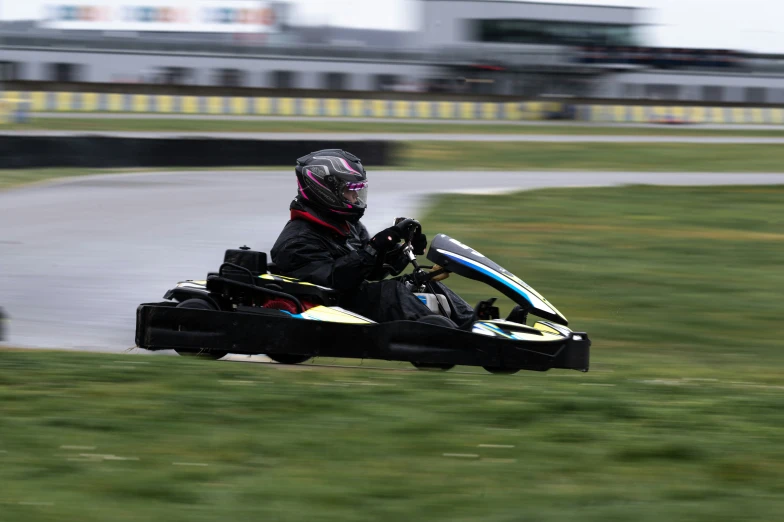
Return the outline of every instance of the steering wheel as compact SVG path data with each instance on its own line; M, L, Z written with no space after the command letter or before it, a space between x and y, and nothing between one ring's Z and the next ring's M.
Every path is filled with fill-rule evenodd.
M389 271L391 275L395 276L400 274L408 265L411 261L404 254L406 247L411 247L411 242L415 234L421 231L421 225L417 220L410 218L396 220L395 225L399 228L404 231L405 235L402 242L388 251L385 255L383 267ZM396 263L386 263L387 259Z

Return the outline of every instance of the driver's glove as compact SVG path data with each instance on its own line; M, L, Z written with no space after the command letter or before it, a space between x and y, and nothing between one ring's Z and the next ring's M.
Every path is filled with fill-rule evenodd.
M392 251L385 256L383 264L384 264L384 267L391 266L391 274L395 275L401 273L406 267L409 263L409 258L401 251L396 252Z
M370 240L368 246L374 251L370 253L379 253L384 254L400 242L402 236L401 231L397 226L393 226L379 232Z
M417 233L413 236L411 243L413 250L414 255L423 255L427 246L427 238L425 234L421 232L421 229L418 229Z

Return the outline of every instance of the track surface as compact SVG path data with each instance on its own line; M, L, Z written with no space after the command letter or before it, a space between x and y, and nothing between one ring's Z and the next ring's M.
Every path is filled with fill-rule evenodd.
M126 174L83 177L0 192L0 305L10 317L8 344L13 346L70 348L86 350L121 351L134 345L135 310L138 303L159 301L165 291L181 279L201 279L220 265L224 249L247 245L267 252L288 218L288 206L293 194L294 177L290 171L241 172L199 172ZM784 174L577 172L436 172L378 171L371 174L370 212L364 221L371 233L389 224L395 216L422 217L426 195L449 191L488 193L546 187L601 186L629 183L677 185L747 184L784 184Z
M166 139L189 138L205 138L240 139L274 141L296 141L315 140L334 141L338 140L355 141L365 141L369 139L388 141L433 141L456 142L527 142L550 143L669 143L714 144L784 144L784 137L743 137L677 136L591 135L484 134L414 133L385 133L301 132L189 132L127 131L61 131L39 130L19 130L15 131L0 131L0 136L74 137L79 136L91 136Z

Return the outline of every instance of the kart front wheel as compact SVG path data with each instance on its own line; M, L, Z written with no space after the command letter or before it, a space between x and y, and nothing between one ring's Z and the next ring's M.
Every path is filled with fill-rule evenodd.
M198 357L200 358L217 360L226 356L229 352L221 351L191 350L175 350L179 355L184 356ZM206 310L216 310L215 306L211 303L203 299L195 298L191 298L177 304L177 308L201 309Z
M489 366L483 366L484 369L490 373L494 374L511 375L516 373L520 371L520 369L516 368L497 367Z
M267 354L268 357L274 361L283 364L289 364L291 365L303 363L311 359L311 356L294 354Z

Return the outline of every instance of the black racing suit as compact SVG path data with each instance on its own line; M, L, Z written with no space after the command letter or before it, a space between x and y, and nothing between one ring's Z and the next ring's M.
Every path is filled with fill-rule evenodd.
M330 220L296 198L291 205L291 218L282 231L271 251L271 259L275 263L280 274L315 284L332 288L340 292L339 305L377 322L400 320L414 320L434 313L397 279L380 280L390 274L382 267L383 262L364 250L370 239L368 232L360 222L354 223ZM440 283L433 283L435 292L447 295L452 307L451 319L459 326L473 318L473 309L456 294Z

